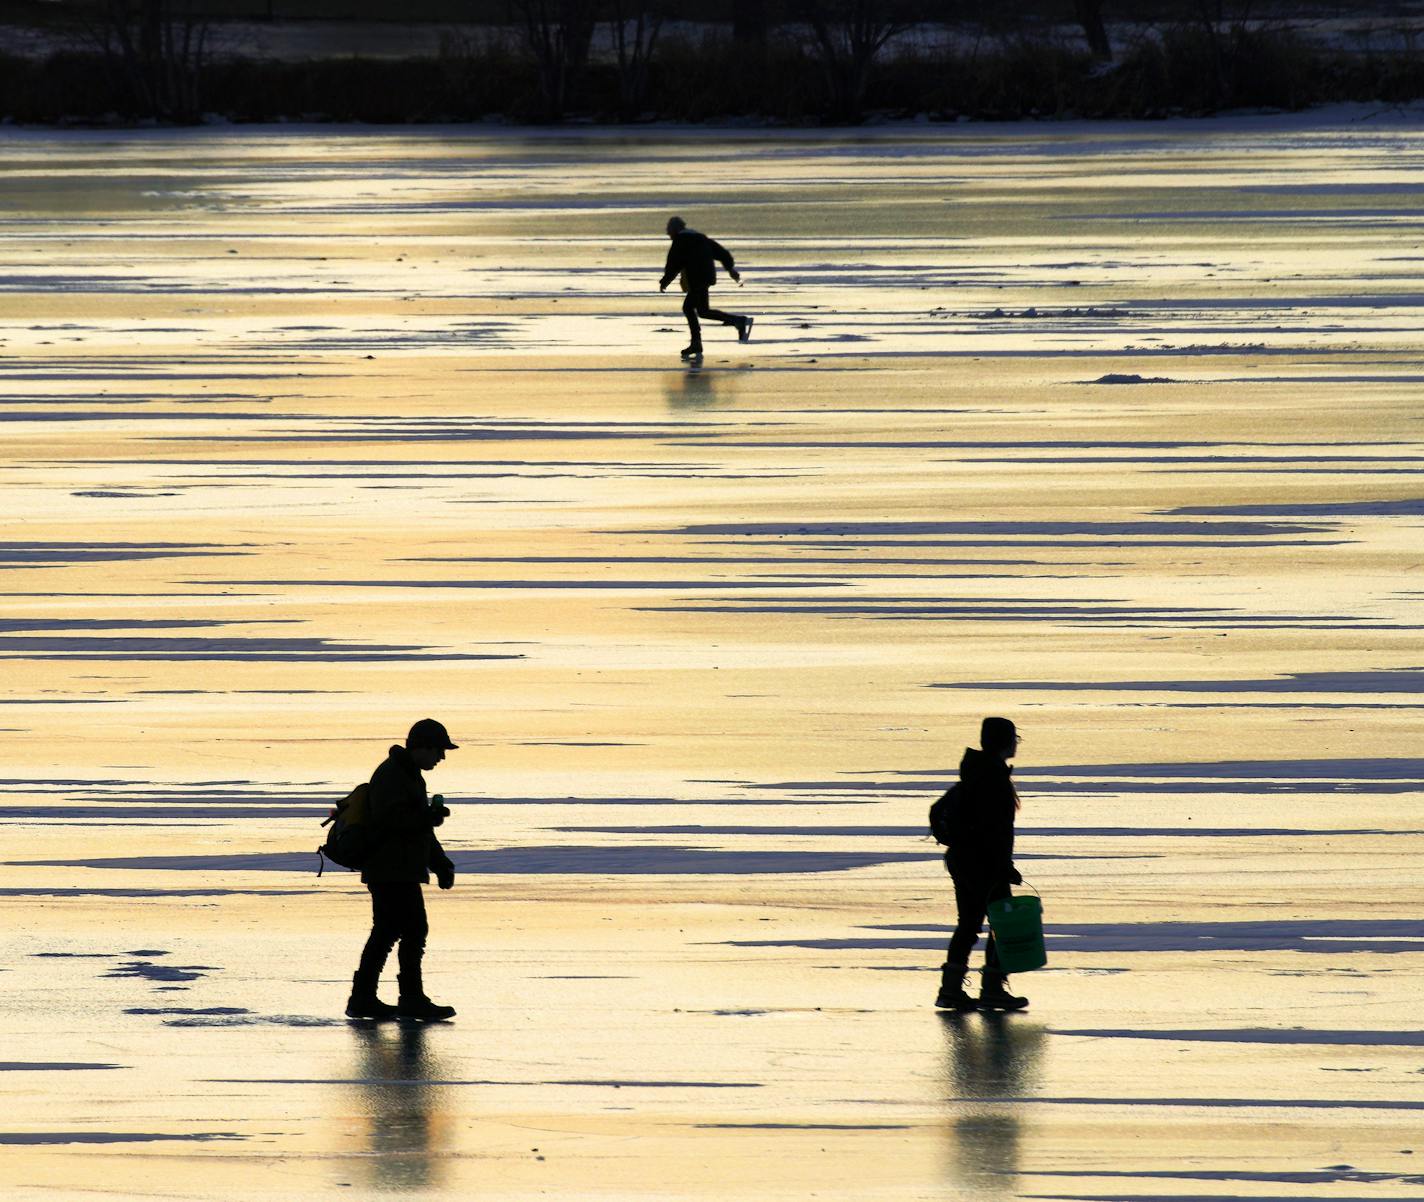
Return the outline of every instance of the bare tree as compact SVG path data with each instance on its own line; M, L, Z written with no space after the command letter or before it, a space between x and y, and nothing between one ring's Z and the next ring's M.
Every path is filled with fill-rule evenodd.
M912 25L910 5L901 0L798 0L797 13L810 28L830 92L834 118L857 121L861 114L866 88L874 61L890 39L908 30Z
M1103 17L1104 0L1074 0L1075 15L1084 32L1089 47L1094 57L1103 62L1111 62L1113 58L1112 50Z
M600 0L512 0L512 5L520 26L525 46L534 61L545 120L558 121L564 116L574 89L588 61L590 46L599 15Z
M1253 17L1253 0L1191 0L1190 11L1192 21L1203 35L1210 54L1216 103L1230 103L1235 93L1232 65L1233 51L1242 40Z
M99 49L127 92L137 112L164 120L191 121L199 117L203 74L210 60L209 21L195 0L97 0L91 9L75 11L82 38Z
M660 33L668 14L666 0L609 0L613 42L618 64L620 95L619 99L620 117L625 121L635 119L643 109L646 95L650 62Z

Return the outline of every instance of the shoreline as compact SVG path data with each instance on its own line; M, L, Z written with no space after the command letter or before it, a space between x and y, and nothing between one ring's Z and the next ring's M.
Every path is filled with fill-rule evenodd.
M1424 128L1424 100L1401 105L1354 102L1325 104L1296 110L1237 109L1206 115L1176 115L1154 118L1067 116L999 120L964 118L943 121L925 118L875 120L849 125L790 125L744 119L715 122L650 121L632 124L576 119L559 124L526 124L498 118L464 121L399 122L364 122L356 119L234 120L212 115L198 124L162 123L149 119L126 122L81 122L49 124L0 118L0 142L19 136L67 136L131 134L210 136L237 131L298 135L319 132L327 137L384 135L481 137L549 141L638 141L670 134L701 139L775 140L813 143L822 140L944 140L947 136L976 138L1040 127L1056 131L1079 129L1102 133L1139 133L1148 128L1185 133L1222 131L1334 129L1391 122Z

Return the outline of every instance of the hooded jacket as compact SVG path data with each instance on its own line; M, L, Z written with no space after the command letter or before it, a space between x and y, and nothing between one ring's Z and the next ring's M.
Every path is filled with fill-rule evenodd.
M678 274L683 274L689 290L714 286L717 280L715 265L719 260L730 274L735 271L733 256L717 242L694 230L685 228L673 237L660 286L665 289Z
M959 770L968 815L964 840L956 842L950 858L951 871L981 876L993 882L1010 880L1013 872L1014 825L1017 807L1017 795L1012 782L1010 766L1002 759L975 748L966 748Z
M368 802L368 820L373 838L373 849L361 874L363 883L428 883L430 871L453 871L453 867L434 832L423 775L405 747L391 746L387 759L372 774Z

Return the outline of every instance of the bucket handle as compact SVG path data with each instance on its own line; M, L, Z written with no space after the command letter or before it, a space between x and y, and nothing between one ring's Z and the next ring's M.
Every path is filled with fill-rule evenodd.
M1041 907L1042 901L1041 894L1038 889L1034 886L1025 878L1021 878L1020 885L1026 885L1034 894L1038 899ZM986 912L989 905L991 905L993 900L1003 900L1001 899L991 899L986 897Z

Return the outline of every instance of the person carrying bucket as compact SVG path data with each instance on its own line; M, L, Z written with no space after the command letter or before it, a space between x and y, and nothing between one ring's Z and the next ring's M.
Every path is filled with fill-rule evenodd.
M1015 755L1019 739L1014 723L1003 717L986 717L981 722L980 749L966 748L959 769L959 784L951 789L932 811L931 823L937 837L948 845L944 860L954 884L957 924L949 942L936 1007L954 1010L1015 1010L1028 1006L1028 999L1010 994L992 929L987 941L978 1000L964 991L969 955L978 938L991 902L1011 896L1011 886L1022 884L1022 876L1013 864L1014 825L1019 803L1008 762Z

